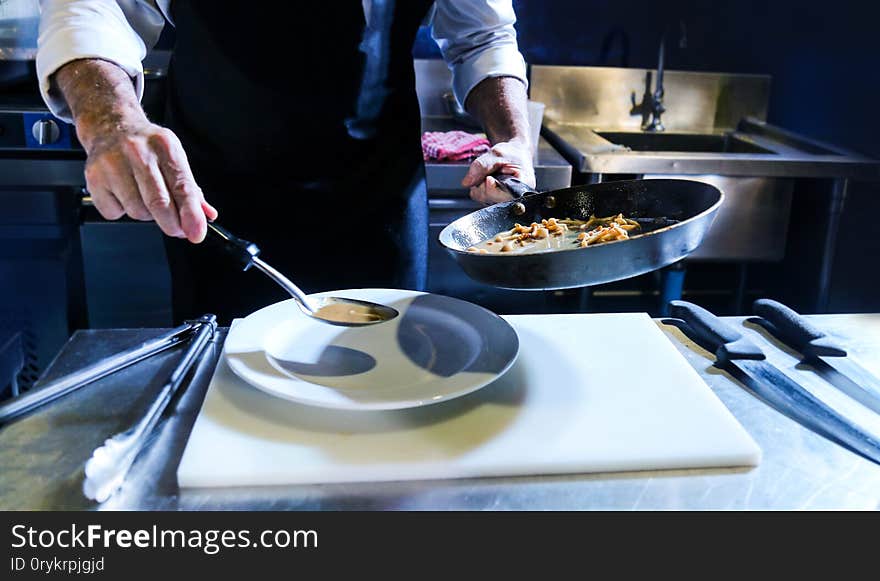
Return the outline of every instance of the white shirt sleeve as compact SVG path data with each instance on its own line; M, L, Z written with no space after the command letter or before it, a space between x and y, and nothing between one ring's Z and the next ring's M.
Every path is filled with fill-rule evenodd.
M453 75L453 91L459 103L463 106L470 91L485 78L505 76L515 77L527 85L526 66L518 47L514 25L516 18L511 0L436 0L432 21L432 33Z
M146 55L147 47L155 44L164 25L164 16L150 2L134 0L41 0L41 13L36 66L40 90L44 100L54 115L67 121L72 121L70 109L60 93L51 86L50 77L63 65L74 60L86 58L98 58L113 62L121 68L132 78L138 98L142 98L144 86L143 70L141 62Z

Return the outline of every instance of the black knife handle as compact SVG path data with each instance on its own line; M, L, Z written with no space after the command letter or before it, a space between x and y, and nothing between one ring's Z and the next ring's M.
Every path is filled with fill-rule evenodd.
M507 191L515 198L520 198L529 194L536 193L536 190L514 176L498 173L496 173L491 176L501 185L503 189Z
M220 240L224 251L231 255L241 266L246 271L252 264L253 259L259 255L260 251L259 247L255 244L251 242L237 237L215 222L208 222L208 231L214 234L216 239Z
M718 365L722 366L731 361L739 359L766 359L763 351L754 343L733 327L727 324L710 312L692 303L678 300L670 301L670 315L685 322L695 335L694 339L709 346L714 350Z
M807 356L817 357L822 356L846 356L847 352L824 332L816 327L805 318L782 303L769 299L758 299L752 307L755 314L770 322L778 331L782 340L798 351Z

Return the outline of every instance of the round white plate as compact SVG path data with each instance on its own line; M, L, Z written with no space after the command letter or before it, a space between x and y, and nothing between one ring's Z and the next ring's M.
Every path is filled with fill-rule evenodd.
M518 354L519 342L515 331L504 319L481 307L454 298L412 291L385 289L359 289L320 294L373 301L395 307L401 314L391 322L359 328L345 328L321 323L304 315L292 299L268 306L237 322L230 330L224 346L224 355L232 371L249 384L269 394L308 405L348 410L384 410L416 407L448 400L477 390L504 374L512 365Z

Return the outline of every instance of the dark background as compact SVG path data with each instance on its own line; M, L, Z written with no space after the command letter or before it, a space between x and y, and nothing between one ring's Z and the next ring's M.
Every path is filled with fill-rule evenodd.
M771 75L770 123L880 159L880 43L878 1L719 0L514 0L521 51L529 64L656 68L657 48L662 31L669 27L667 65L670 69ZM90 280L89 323L95 327L119 327L121 319L151 325L170 316L164 306L157 310L155 296L168 296L170 282L161 262L161 241L145 229L132 236L132 224L119 224L117 228L82 228L84 245L92 249L91 258L81 259L72 233L60 229L49 239L42 221L13 240L28 238L27 247L8 243L0 264L0 297L22 299L0 310L0 328L23 329L24 352L36 362L47 363L66 337L68 328L85 327L85 310L72 308L82 297L64 294L81 283L74 265L85 261L85 277ZM768 295L809 314L817 281L818 253L797 255L788 244L786 261L742 267L731 263L688 265L684 296L721 314L749 313L751 299ZM880 213L880 183L853 182L847 200L835 256L829 310L833 312L880 312L878 261L880 254L880 228L873 221ZM660 272L617 283L613 290L638 290L634 298L594 301L584 311L647 311L658 314L652 293L659 287ZM821 245L822 231L814 231L809 223L820 223L826 204L817 196L801 196L789 232L797 231ZM0 213L0 222L11 225L40 204L30 191L15 191ZM3 89L5 98L14 105L21 96L38 99L33 81L33 63L28 63L31 76L23 85ZM440 58L428 29L422 29L413 52L417 58ZM156 268L137 268L137 278L129 276L128 285L142 293L118 293L119 265L152 265ZM744 271L748 270L747 299L739 310L731 298ZM156 79L144 100L162 111L163 83ZM20 376L25 387L35 379L40 367L29 362ZM75 215L74 198L63 192L60 215ZM675 42L682 21L686 28L688 45L680 50ZM170 26L158 48L170 49L174 42ZM139 255L114 241L134 238ZM79 229L78 214L71 227ZM47 201L47 214L55 211ZM54 200L55 191L44 198Z
M877 135L880 112L880 6L875 2L844 0L837 2L817 2L790 0L702 0L514 0L520 49L528 64L656 68L657 48L663 27L670 26L667 48L667 65L670 69L765 74L773 76L769 122L880 158L880 139ZM422 29L414 51L418 58L440 58L428 29ZM688 45L679 50L675 42L680 21L686 24Z
M520 48L528 64L656 68L658 42L663 29L669 25L666 60L668 69L765 74L772 76L768 121L799 133L875 157L880 157L880 34L878 28L880 11L876 2L818 2L787 0L700 1L696 0L515 0ZM880 253L880 228L872 227L872 217L880 214L880 184L853 183L849 192L837 247L829 308L833 311L880 311L879 275L876 270ZM418 58L439 58L439 51L424 28L414 48ZM683 20L687 33L687 47L681 51L677 46L678 28Z

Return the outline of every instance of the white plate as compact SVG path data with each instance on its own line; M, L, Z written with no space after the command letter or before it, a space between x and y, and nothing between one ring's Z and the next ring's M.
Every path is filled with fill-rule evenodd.
M515 331L505 320L485 309L467 302L439 295L392 289L359 289L318 294L313 296L336 296L373 301L395 307L401 314L391 322L359 328L347 328L323 324L304 315L292 299L270 305L237 322L230 330L224 346L224 354L232 371L249 384L272 395L305 404L336 409L375 410L410 408L448 400L477 390L504 374L516 360L520 344Z

